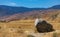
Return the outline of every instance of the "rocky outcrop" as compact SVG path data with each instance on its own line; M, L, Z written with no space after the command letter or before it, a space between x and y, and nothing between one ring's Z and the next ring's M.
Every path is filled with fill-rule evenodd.
M53 26L45 21L41 21L43 22L39 22L36 26L38 32L41 33L49 32L54 31Z

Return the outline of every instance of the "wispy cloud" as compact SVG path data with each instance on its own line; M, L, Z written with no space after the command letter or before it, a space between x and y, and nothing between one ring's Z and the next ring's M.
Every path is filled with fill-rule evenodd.
M14 6L18 5L16 3L12 2L11 1L10 5Z
M6 3L6 5L12 6L16 6L18 5L14 2L8 2L10 3Z

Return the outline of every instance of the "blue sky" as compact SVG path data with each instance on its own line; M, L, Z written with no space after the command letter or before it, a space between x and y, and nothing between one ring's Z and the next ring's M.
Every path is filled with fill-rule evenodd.
M30 7L30 8L34 7L35 9L35 7L40 8L46 8L56 5L60 5L60 0L0 0L0 5L4 5L13 6L19 6Z

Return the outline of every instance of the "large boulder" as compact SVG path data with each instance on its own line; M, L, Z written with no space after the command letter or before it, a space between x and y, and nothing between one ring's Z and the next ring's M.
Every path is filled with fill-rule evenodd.
M36 26L38 32L41 33L49 32L54 31L53 26L52 25L48 23L44 20L45 21L39 22L38 23Z

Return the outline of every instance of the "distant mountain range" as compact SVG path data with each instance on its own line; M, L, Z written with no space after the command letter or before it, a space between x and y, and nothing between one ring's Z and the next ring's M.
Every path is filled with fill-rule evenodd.
M0 5L0 16L10 15L18 13L22 13L35 10L44 10L46 8L33 8L21 7L14 7L10 6Z
M4 20L8 19L9 20L13 19L11 20L16 19L20 19L25 18L26 20L28 16L29 18L33 17L34 18L39 16L40 18L41 13L45 14L51 12L53 13L55 10L55 12L59 10L60 10L60 5L56 5L49 8L33 8L21 7L14 7L10 6L0 5L0 20L4 19Z
M0 16L10 15L18 13L22 13L31 11L36 10L41 10L52 9L60 9L60 5L58 5L48 8L33 8L21 7L14 7L10 6L0 5Z
M60 5L56 5L51 7L49 8L51 9L60 9Z

